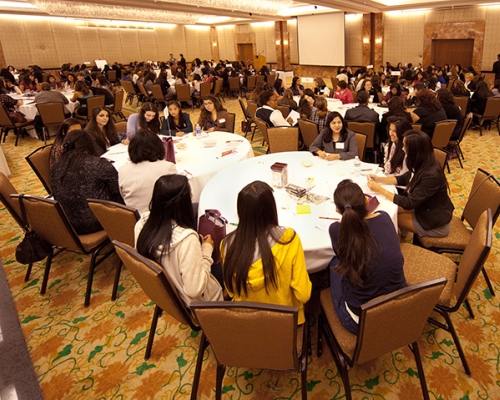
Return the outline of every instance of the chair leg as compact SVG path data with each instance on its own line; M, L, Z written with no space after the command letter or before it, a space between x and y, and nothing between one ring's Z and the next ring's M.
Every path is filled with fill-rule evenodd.
M424 399L429 400L429 396L425 377L423 368L419 351L417 342L415 342L410 345L409 346L414 355L415 360L416 362L421 386Z
M225 366L220 364L217 365L216 378L216 400L221 400L222 392L222 384L224 376L225 370Z
M19 136L20 133L18 128L14 128L14 132L16 136L15 146L19 145L18 144Z
M52 259L54 254L54 247L52 247L52 249L47 258L46 265L43 278L40 294L44 295L46 291L47 284L51 266Z
M322 334L323 326L322 327L323 321L323 316L321 311L318 317L317 341L317 356L319 359L322 355L323 351L323 338Z
M27 282L29 280L32 269L33 263L30 263L28 266L25 277L24 281Z
M450 172L451 174L449 163L447 159L446 164L446 166L449 174Z
M148 360L150 357L155 334L158 320L161 315L163 310L157 305L156 304L153 317L150 329L145 355L145 360Z
M119 265L117 268L115 275L115 277L112 294L111 299L113 301L115 301L117 297L117 292L119 284L120 276L122 267L122 263L120 259Z
M495 296L495 292L492 285L485 268L483 265L482 270L483 276L486 282L489 289L490 293L494 298Z
M109 252L102 256L97 262L97 256L100 250L101 250L109 244L109 240L104 242L93 251L92 255L89 270L86 290L84 303L84 307L88 307L90 303L91 290L93 281L94 273L96 266L106 259L114 250Z
M205 351L209 344L208 340L204 334L202 334L200 342L200 346L198 352L197 360L193 382L191 396L191 400L197 400L197 395L203 360L204 355Z
M474 319L474 314L469 302L468 298L467 297L464 301L464 302L469 313L470 318L473 319Z

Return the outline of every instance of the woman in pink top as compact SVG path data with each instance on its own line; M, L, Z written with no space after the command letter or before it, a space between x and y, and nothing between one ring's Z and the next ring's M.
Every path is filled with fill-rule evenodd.
M344 104L354 103L353 96L351 92L347 87L347 83L344 81L339 81L336 89L334 94L334 98L339 100Z

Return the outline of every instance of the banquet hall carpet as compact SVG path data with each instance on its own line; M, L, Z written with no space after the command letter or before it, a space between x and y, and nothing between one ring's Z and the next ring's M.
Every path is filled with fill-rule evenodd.
M145 362L144 355L154 305L144 294L128 270L122 270L118 300L110 301L115 269L119 261L115 254L98 267L95 275L90 307L83 308L84 294L89 264L89 257L65 252L54 259L46 295L39 294L45 262L35 263L29 283L24 281L26 266L15 262L14 250L22 237L22 232L3 206L0 210L0 254L26 342L45 400L72 399L189 399L200 336L164 313L158 324L151 358ZM473 288L469 298L476 317L471 320L464 308L452 316L472 371L472 378L465 374L450 334L427 324L419 340L419 344L431 399L500 399L500 258L500 231L498 222L494 228L493 249L485 265L498 295L492 298L481 275ZM409 348L402 348L373 361L356 367L349 372L354 399L422 399L415 363ZM451 174L447 174L456 215L461 215L477 168L484 168L500 179L500 137L495 129L480 136L478 131L469 131L462 144L465 155L464 170L459 167L457 160L451 160ZM228 368L223 383L223 399L300 399L300 378L298 374L236 368ZM316 326L312 327L313 353L309 360L307 381L309 399L345 399L344 388L332 358L326 346L322 358L316 356ZM18 147L14 147L14 139L11 133L2 147L12 172L10 179L18 191L43 196L47 194L23 158L42 143L32 138L21 139ZM216 361L209 347L204 360L199 391L199 399L214 399ZM228 111L237 113L237 127L241 128L241 112L235 99L225 102ZM256 155L262 154L261 141L256 138L253 143ZM127 111L137 110L127 106Z

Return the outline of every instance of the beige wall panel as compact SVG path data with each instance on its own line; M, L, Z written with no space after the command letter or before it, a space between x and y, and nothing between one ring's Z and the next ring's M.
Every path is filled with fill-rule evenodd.
M107 62L111 65L115 62L122 62L123 58L122 46L120 38L121 30L117 28L99 28L99 34L101 42L101 46Z
M298 57L297 26L296 19L292 19L294 20L288 20L287 23L287 28L289 33L288 38L289 42L290 62L292 64L298 64Z
M267 26L265 26L266 48L267 60L266 58L267 63L276 63L277 61L276 47L275 42L276 42L275 35L275 25L274 23Z
M10 17L7 18L3 17L0 20L0 39L1 41L6 63L8 65L14 65L18 70L24 68L33 63L30 48L26 34L24 24L15 21Z
M180 25L177 25L171 29L172 42L171 46L165 47L166 56L164 57L168 57L170 53L173 53L175 58L177 59L180 53L184 53L187 52L186 45L185 31L184 27ZM208 36L208 31L207 34Z
M220 58L224 60L227 59L231 61L235 59L235 45L233 31L233 27L217 27L219 50Z
M49 20L25 20L24 23L29 46L32 58L32 63L46 68L49 67L56 67L60 66L59 59L52 32L50 22Z
M485 19L485 7L470 7L468 8L464 8L452 10L428 11L426 14L426 23L440 23L463 22L468 22L481 21Z
M170 51L172 47L172 28L155 28L156 43L157 51L158 56L160 61L167 61Z
M362 41L363 27L363 22L362 15L360 14L358 15L350 15L345 17L345 61L346 65L358 66L362 65L363 61L363 45Z
M206 29L198 30L199 55L197 56L202 60L209 60L212 58L211 47L212 45L210 39L210 28ZM184 51L189 52L189 44L186 45L187 49ZM187 53L184 53L185 58ZM188 57L186 60L190 60Z
M77 27L77 33L78 39L84 62L91 62L91 66L94 64L94 60L99 59L105 59L105 55L102 50L99 34L98 28Z
M156 36L154 30L146 30L138 29L137 31L140 49L140 56L141 60L152 61L158 61L159 59L156 42Z
M192 60L197 57L203 60L200 54L200 44L198 40L199 36L203 36L203 33L210 34L207 32L199 32L196 28L184 26L184 31L186 42L186 49L184 55L187 60ZM180 58L179 54L173 54L176 59Z
M384 62L391 62L394 66L399 62L405 64L410 62L415 65L422 62L422 55L424 44L424 35L425 13L405 13L397 15L393 15L389 13L384 13L384 45L383 58Z
M76 30L77 30L74 24L60 21L51 21L51 27L56 48L59 59L57 66L61 66L65 63L70 62L74 64L80 64L85 61L90 61L83 59L79 44Z
M494 62L497 61L497 54L500 54L500 7L488 7L486 11L485 20L485 31L482 64L482 70L491 71Z
M139 61L141 52L140 51L139 39L138 38L137 31L132 29L124 29L120 31L120 38L122 51L123 55L123 59L119 60L121 62L128 63L132 61Z

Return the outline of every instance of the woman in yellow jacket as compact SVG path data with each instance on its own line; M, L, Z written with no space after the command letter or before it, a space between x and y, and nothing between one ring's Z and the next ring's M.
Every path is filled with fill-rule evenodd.
M292 228L279 227L276 205L271 187L266 183L259 181L255 181L243 188L238 195L237 206L239 221L237 229L226 237L221 245L222 261L225 287L234 301L249 301L298 307L299 312L298 319L299 325L305 322L303 306L310 298L312 286L306 268L305 258L300 238Z

